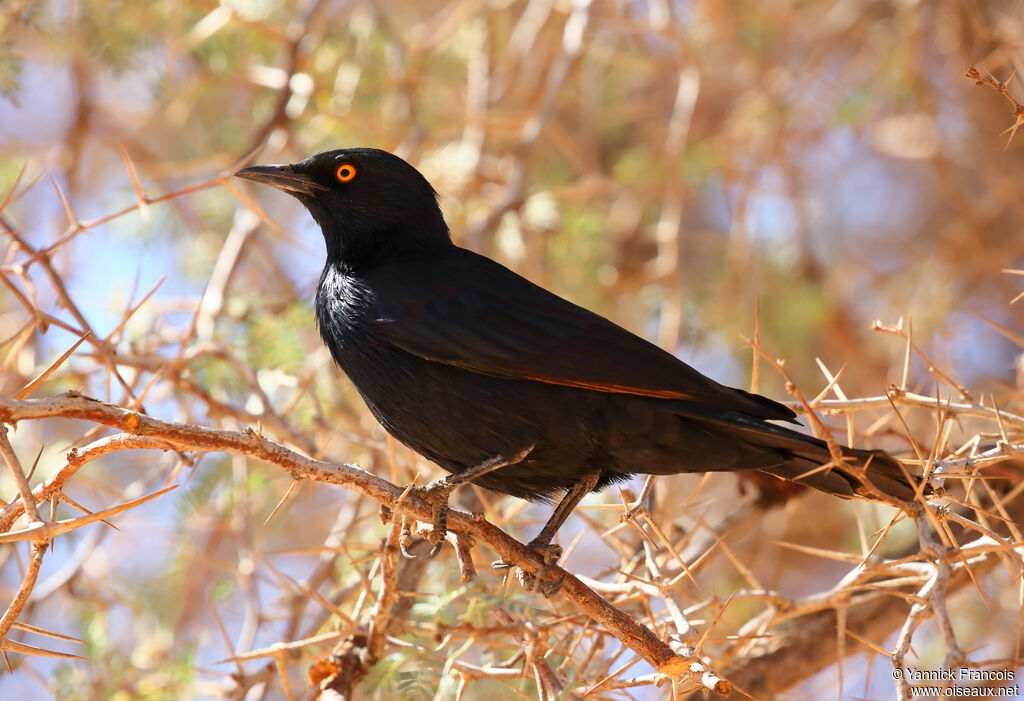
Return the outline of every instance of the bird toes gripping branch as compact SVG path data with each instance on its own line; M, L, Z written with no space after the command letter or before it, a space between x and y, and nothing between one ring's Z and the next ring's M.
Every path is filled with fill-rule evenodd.
M420 556L415 555L408 551L408 546L411 542L411 527L408 519L403 519L403 536L400 540L401 552L407 559L415 559L421 557L432 560L439 553L447 534L447 513L449 496L454 487L447 479L441 479L421 487L412 487L409 492L428 502L431 508L431 530L427 538L432 544L432 548L427 554Z
M528 590L533 591L538 588L538 584L547 573L556 566L562 554L562 548L551 542L558 530L582 498L596 487L600 479L600 472L595 471L589 473L572 485L554 509L550 518L540 532L527 546L539 554L544 564L535 575L518 568L517 577ZM548 598L560 589L565 573L553 583L540 586L539 590ZM506 569L514 565L502 560L491 564L492 569Z
M413 487L408 491L431 505L431 523L432 529L427 539L433 544L432 548L423 558L432 559L439 553L447 535L447 517L449 496L454 489L481 476L506 466L518 463L526 457L533 449L533 444L511 457L497 456L461 472L430 483L422 487ZM400 540L401 552L406 558L413 559L417 557L409 552L407 547L411 540L410 528L406 519L403 526L403 536Z
M516 575L523 587L530 591L540 591L544 596L549 598L559 590L565 577L564 572L556 582L542 583L544 576L556 566L563 553L562 547L556 544L542 542L536 539L527 544L528 548L538 553L545 564L534 574L520 568L516 568ZM512 568L514 565L503 560L491 562L491 568L496 570Z

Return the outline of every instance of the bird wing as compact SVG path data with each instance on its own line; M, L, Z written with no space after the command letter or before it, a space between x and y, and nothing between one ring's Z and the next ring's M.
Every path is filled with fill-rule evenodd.
M615 324L532 283L494 261L458 247L444 258L383 266L366 275L375 301L375 334L400 349L426 359L493 376L534 381L600 391L703 403L765 419L791 419L796 415L785 406L767 398L718 384L667 352Z

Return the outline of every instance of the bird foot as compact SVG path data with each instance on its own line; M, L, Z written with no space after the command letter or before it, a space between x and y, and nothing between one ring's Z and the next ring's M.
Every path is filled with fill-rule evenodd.
M431 507L432 516L431 521L432 529L426 539L434 545L426 555L418 556L410 553L407 546L411 541L411 533L401 539L401 548L403 556L409 559L420 557L424 559L433 559L439 553L447 535L447 517L449 496L454 487L447 477L430 483L421 487L411 487L410 493L427 502Z
M555 567L562 554L563 550L560 545L535 541L531 541L526 546L535 552L544 560L544 565L535 573L530 573L520 568L516 568L516 575L522 585L529 591L538 591L548 598L559 590L565 577L564 573L556 582L545 584L541 582L545 574ZM503 560L491 562L492 569L507 569L515 566Z

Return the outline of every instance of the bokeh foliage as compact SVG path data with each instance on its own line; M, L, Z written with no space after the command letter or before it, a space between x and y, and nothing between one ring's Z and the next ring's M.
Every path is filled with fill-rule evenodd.
M1022 3L938 2L514 0L409 1L7 0L0 5L0 194L19 183L2 217L33 247L47 247L70 231L51 177L80 222L106 216L137 201L122 151L151 197L210 181L258 148L257 162L295 161L321 149L360 144L393 150L419 166L437 188L454 238L658 343L723 382L749 387L752 357L737 334L753 335L756 309L761 344L811 397L824 385L815 357L841 376L847 396L876 395L901 377L904 342L869 326L904 319L934 364L1006 409L1019 404L1019 345L985 321L1020 331L1024 304L1010 305L1023 280L1002 270L1024 268L1021 141L999 134L1015 120L1007 101L962 76L971 64L1005 79L1022 63ZM235 653L331 629L330 610L307 594L314 589L353 618L365 609L383 534L374 506L343 491L305 483L267 524L292 479L244 457L207 454L184 465L174 452L111 455L87 466L66 488L71 497L97 510L173 481L183 488L120 518L118 532L96 524L56 542L24 618L84 639L85 663L11 657L14 673L0 677L0 693L66 698L278 698L283 692L272 663L213 664ZM69 389L123 404L145 393L144 410L162 418L239 429L252 426L315 457L354 463L402 483L437 471L387 439L320 345L309 308L324 249L307 216L288 198L234 185L266 214L262 219L226 186L191 192L71 234L53 253L54 266L98 337L106 337L162 275L167 279L110 342L128 393L90 341L34 393L44 397ZM455 695L452 651L473 637L462 655L474 665L497 664L517 655L512 639L488 632L488 610L500 607L522 620L574 614L482 573L479 583L460 589L453 558L441 558L421 574L400 640L362 686L365 696L429 698ZM766 587L802 594L827 588L841 571L831 563L765 543L768 538L856 552L859 536L851 507L810 495L757 514L764 528L729 533L729 546ZM0 394L11 397L77 339L68 330L27 315L12 286L53 317L71 319L52 281L1 231L6 287L0 289ZM603 578L642 540L627 528L611 546L593 536L617 524L618 512L590 511L571 522L587 534L570 566ZM40 452L35 481L50 477L86 429L66 422L21 429L11 437L24 463ZM548 660L572 686L600 681L579 660L607 657L608 673L622 664L600 636L572 648L573 635L551 623ZM720 555L672 591L683 606L749 583ZM1015 642L998 633L1008 580L986 584L997 611L973 608L963 623L966 642L1005 650ZM652 507L673 538L699 527L673 509L700 478L678 477L657 483ZM469 493L466 502L525 537L545 511ZM887 679L839 690L835 668L824 668L795 697L885 696ZM735 476L714 476L699 500L701 519L718 524L739 497ZM912 448L894 423L872 425L882 412L857 422L858 442L909 454ZM467 698L538 693L533 681L486 679L467 685ZM0 552L0 587L16 590L25 554L6 544ZM907 387L934 395L936 379L915 355ZM783 381L762 366L757 389L785 399ZM757 607L730 607L721 625L736 631ZM309 656L289 661L293 683L302 678ZM909 416L913 429L933 430L933 415ZM659 699L664 690L648 685L630 693ZM6 472L0 480L5 500L16 491ZM888 519L869 509L871 527ZM875 664L862 650L859 670ZM58 516L79 515L63 503Z

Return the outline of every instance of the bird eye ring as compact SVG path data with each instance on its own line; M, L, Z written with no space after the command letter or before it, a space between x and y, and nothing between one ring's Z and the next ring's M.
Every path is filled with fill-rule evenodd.
M354 179L356 172L355 166L346 163L339 166L336 172L337 179L341 182L346 183Z

